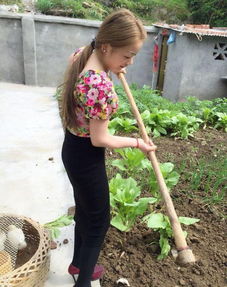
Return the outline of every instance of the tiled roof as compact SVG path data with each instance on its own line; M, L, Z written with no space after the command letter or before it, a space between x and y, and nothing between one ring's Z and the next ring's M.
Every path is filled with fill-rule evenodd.
M153 26L168 29L174 30L183 33L189 33L194 34L200 36L212 36L227 37L227 27L215 27L211 29L209 25L188 25L190 24L182 25L171 24L159 23L154 23Z

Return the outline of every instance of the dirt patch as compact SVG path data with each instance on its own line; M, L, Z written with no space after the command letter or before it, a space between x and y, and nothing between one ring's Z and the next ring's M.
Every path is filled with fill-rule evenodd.
M181 267L176 264L171 253L166 259L159 261L157 257L159 253L158 234L139 223L135 226L133 230L127 233L123 233L112 227L109 230L100 257L99 262L105 266L106 272L102 282L102 287L121 286L116 284L117 280L122 277L127 279L131 287L175 287L179 286L194 287L222 287L227 286L227 280L225 276L227 264L227 253L225 241L225 237L227 230L223 215L226 211L226 205L224 201L212 206L205 204L203 200L203 191L189 191L189 183L182 174L179 183L172 192L173 202L178 215L183 216L195 217L200 219L200 223L182 228L188 232L187 241L198 261L194 265L186 267ZM184 163L189 169L201 159L205 159L210 160L225 156L227 151L227 134L213 129L200 131L196 134L194 139L186 140L174 140L173 138L163 137L154 140L158 147L157 156L160 162L172 161L179 170ZM170 245L174 248L174 242Z
M156 258L159 253L158 238L156 233L141 225L137 225L131 232L124 234L111 227L108 233L99 261L106 267L107 271L101 287L118 286L114 283L121 277L127 278L132 287L142 286L147 287L185 286L202 287L224 287L227 283L224 278L224 274L226 267L226 261L227 253L225 247L225 239L226 225L224 221L215 217L213 213L208 210L199 203L194 201L190 203L185 197L185 204L181 204L180 208L177 203L175 206L179 213L189 216L195 216L200 218L200 223L184 229L188 231L188 243L197 257L197 261L195 265L187 267L181 267L175 264L173 257L170 255L165 259L159 262Z

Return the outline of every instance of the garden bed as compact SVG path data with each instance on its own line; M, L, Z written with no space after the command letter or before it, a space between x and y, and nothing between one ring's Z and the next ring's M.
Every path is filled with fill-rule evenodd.
M171 189L171 195L178 216L196 218L201 221L189 226L182 224L182 228L188 233L187 241L197 259L196 264L186 267L182 267L176 264L172 253L162 260L156 259L160 255L159 238L159 233L147 227L142 221L142 217L137 218L136 223L130 231L123 232L111 226L108 232L98 261L105 266L106 272L102 282L102 287L121 286L115 282L121 278L126 278L131 287L222 287L227 286L227 281L225 277L227 264L227 253L225 245L225 234L227 234L226 221L227 156L227 130L226 121L227 103L225 99L216 99L212 101L200 101L195 98L189 98L185 103L173 103L157 95L146 87L138 90L131 87L147 128L151 128L149 134L167 134L153 139L158 148L156 152L159 163L165 163L170 162L175 165L174 169L180 176L178 184ZM120 135L138 137L138 132L129 111L129 107L121 88L117 87L117 93L120 99L120 107L117 114L109 124L110 130L115 131ZM138 171L131 165L133 176L141 189L140 197L148 197L153 196L149 191L148 179L149 175L148 170ZM121 158L118 152L107 149L106 154L107 172L110 182L117 173L122 173L124 178L132 175L125 174L113 165L113 160ZM151 207L155 213L165 213L164 205L160 202ZM170 238L171 249L175 249L174 241ZM61 111L61 101L58 95L59 107Z
M173 202L178 215L199 218L200 222L187 227L183 226L183 229L188 231L188 243L197 258L196 264L188 267L181 267L176 264L171 253L165 260L157 260L157 257L160 252L158 241L159 239L158 234L139 222L135 226L130 232L125 233L121 232L113 227L109 229L99 261L106 267L106 273L102 283L102 287L119 286L115 282L120 278L126 278L132 287L175 287L179 286L196 287L222 287L226 286L227 282L224 277L227 264L227 252L225 246L226 222L225 223L226 213L226 198L215 202L215 196L211 192L212 186L209 193L202 189L210 172L202 178L196 190L191 189L191 183L187 175L195 169L201 169L201 162L207 162L207 171L209 168L209 163L213 163L213 169L226 157L227 147L227 134L211 128L203 131L198 131L195 135L194 139L188 140L174 140L173 138L165 137L158 138L154 140L158 147L157 156L160 162L165 162L170 161L175 164L178 171L182 170L181 176L178 184L172 191ZM174 241L170 246L174 249Z

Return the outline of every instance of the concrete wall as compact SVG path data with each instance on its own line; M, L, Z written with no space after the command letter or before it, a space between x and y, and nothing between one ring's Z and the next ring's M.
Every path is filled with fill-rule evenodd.
M0 81L3 81L17 83L24 83L24 66L22 38L22 27L20 19L16 18L11 19L5 18L0 18L0 77Z
M224 60L215 60L213 55L215 43L227 43L227 38L221 37L203 37L201 42L197 39L196 35L190 34L185 34L181 35L177 34L176 42L170 45L169 45L167 62L165 76L163 96L175 101L180 101L189 96L194 96L200 99L210 99L218 97L227 97L227 80L222 80L221 78L227 75L227 58Z
M18 14L5 14L0 14L0 81L42 86L57 86L62 82L69 55L77 48L88 44L96 34L99 26L101 22L97 21L40 15ZM153 27L146 27L148 34L148 39L141 50L136 57L134 64L128 68L127 78L129 83L135 82L141 85L151 85L152 77L152 66L153 38L156 34L157 29ZM114 82L118 82L115 77Z

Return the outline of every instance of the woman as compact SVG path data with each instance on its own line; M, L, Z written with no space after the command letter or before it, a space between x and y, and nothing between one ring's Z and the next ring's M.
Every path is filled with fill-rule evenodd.
M114 90L113 84L107 73L112 72L116 74L123 72L126 67L133 62L133 58L138 52L146 38L146 32L141 22L129 11L124 8L114 12L105 19L99 29L96 38L87 46L76 51L72 57L71 66L64 86L63 97L63 121L66 132L62 152L62 157L64 165L73 188L76 206L75 225L74 253L72 262L68 270L71 275L79 275L76 281L74 277L76 287L91 287L91 281L100 278L104 272L104 267L96 264L104 238L109 226L110 220L109 190L105 167L105 148L113 148L135 147L146 153L156 149L152 142L148 144L140 138L114 136L108 133L108 123L111 116L118 108L118 100Z

